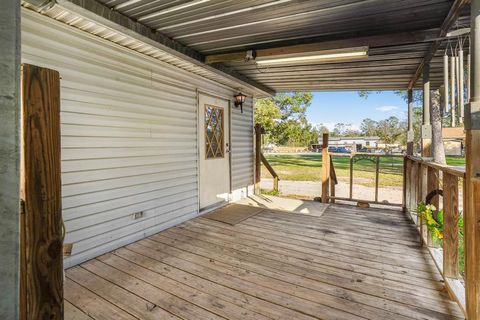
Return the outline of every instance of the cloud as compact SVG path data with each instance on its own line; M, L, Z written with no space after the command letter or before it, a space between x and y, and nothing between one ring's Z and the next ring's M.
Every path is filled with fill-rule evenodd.
M391 106L387 105L385 106L378 107L375 109L381 112L390 112L395 110L399 108L396 106Z

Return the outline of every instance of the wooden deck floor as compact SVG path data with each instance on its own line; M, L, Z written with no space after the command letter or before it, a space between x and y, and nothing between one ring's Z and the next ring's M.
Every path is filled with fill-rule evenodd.
M233 226L203 218L198 218L90 261L66 271L65 296L65 319L72 319L264 319L397 319L452 319L463 318L457 305L448 298L440 276L426 250L418 246L418 235L413 226L400 212L381 209L361 209L349 206L330 205L321 217L269 210Z

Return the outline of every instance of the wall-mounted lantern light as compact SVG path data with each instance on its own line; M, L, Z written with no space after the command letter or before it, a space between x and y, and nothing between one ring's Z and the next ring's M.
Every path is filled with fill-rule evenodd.
M240 107L241 111L242 114L243 112L243 104L245 101L246 97L247 96L241 93L236 94L238 95L234 95L234 104L236 108Z

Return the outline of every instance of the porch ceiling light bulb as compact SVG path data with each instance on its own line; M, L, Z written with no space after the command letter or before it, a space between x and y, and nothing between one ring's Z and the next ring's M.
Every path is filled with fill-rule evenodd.
M246 99L246 95L245 95L241 93L236 94L238 95L234 95L234 104L236 108L240 107L241 111L242 114L243 112L243 103L244 103Z
M263 58L261 57L256 59L256 63L261 65L292 64L307 63L328 61L345 60L356 58L368 57L368 47L355 47L357 48L352 48L329 50L312 52L305 54L300 55L298 54L294 54L284 55L270 58Z

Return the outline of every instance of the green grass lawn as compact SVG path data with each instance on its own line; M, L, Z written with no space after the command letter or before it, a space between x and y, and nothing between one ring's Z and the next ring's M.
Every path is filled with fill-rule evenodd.
M282 180L307 181L320 181L321 177L322 157L320 153L313 153L309 154L269 154L265 156ZM379 186L383 187L390 186L401 186L403 179L403 158L399 157L382 157L380 163ZM367 159L360 159L355 156L354 169L354 183L369 186L374 186L375 172L375 162ZM344 157L334 156L333 161L338 179L348 179L349 175L350 160L349 157ZM450 165L464 165L464 158L456 157L447 157L447 163ZM268 178L271 177L266 168L262 168L262 177Z

